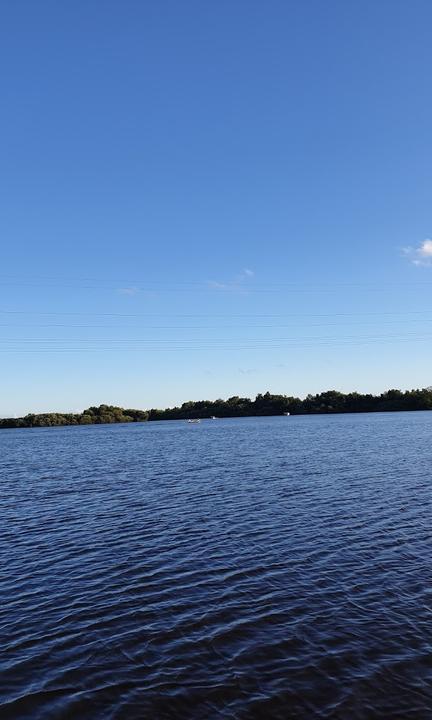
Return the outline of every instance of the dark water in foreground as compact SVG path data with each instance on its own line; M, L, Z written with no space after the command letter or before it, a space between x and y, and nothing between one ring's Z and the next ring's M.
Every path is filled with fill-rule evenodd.
M432 413L391 414L278 418L210 421L195 425L176 422L0 432L1 509L0 542L0 718L164 720L360 718L428 719L432 718L432 540L431 535Z

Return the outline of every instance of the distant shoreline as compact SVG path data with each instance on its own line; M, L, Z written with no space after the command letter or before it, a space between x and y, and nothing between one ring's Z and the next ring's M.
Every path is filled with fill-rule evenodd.
M185 402L182 406L163 410L155 409L148 410L126 409L115 406L103 405L90 407L81 413L51 413L29 414L20 418L8 418L0 419L0 429L8 429L42 427L79 426L99 424L108 424L146 422L165 420L181 420L198 419L279 416L284 415L311 415L406 411L432 410L432 387L403 391L392 389L379 395L352 393L346 394L333 390L314 395L308 395L303 399L285 395L259 394L253 399L234 396L226 400Z

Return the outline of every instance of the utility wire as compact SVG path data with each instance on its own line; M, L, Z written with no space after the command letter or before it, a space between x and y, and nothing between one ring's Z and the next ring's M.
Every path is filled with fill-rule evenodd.
M181 346L173 347L168 346L160 347L133 346L119 347L70 347L26 348L13 347L0 348L0 354L11 353L20 355L25 354L50 354L54 353L65 354L69 353L118 352L128 352L132 351L144 353L157 352L177 352L206 351L210 350L214 352L220 350L226 351L259 350L283 350L287 351L303 349L310 350L316 347L327 347L331 349L341 347L372 345L412 342L428 342L431 337L419 338L400 338L368 340L364 339L356 341L333 341L325 343L319 342L306 344L257 346L253 345L227 346L205 346L201 345L185 347Z
M432 313L432 309L405 311L382 311L317 313L245 313L241 314L195 313L127 313L67 311L45 311L23 310L0 310L0 314L7 315L55 316L105 317L136 318L163 318L167 317L184 318L285 318L290 317L303 318L310 317L314 318L323 317L374 317L383 316L426 315Z

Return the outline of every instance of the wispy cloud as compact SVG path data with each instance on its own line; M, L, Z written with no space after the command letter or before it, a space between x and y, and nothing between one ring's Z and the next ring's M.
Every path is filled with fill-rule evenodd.
M247 291L249 283L255 276L254 271L249 268L243 268L235 277L227 281L217 281L213 280L208 283L209 287L219 290L225 290L238 291L242 292Z
M432 239L425 239L421 244L415 247L409 246L403 249L404 255L408 257L413 264L419 266L432 266Z
M131 287L118 288L118 292L123 295L133 296L138 294L140 292L139 288L133 286Z

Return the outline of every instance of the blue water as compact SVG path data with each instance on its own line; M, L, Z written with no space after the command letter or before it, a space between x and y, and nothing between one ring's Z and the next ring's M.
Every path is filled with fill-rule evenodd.
M432 413L377 414L205 421L198 425L176 422L49 429L0 431L1 515L0 538L0 718L165 720L359 718L432 719L432 538L431 533Z

